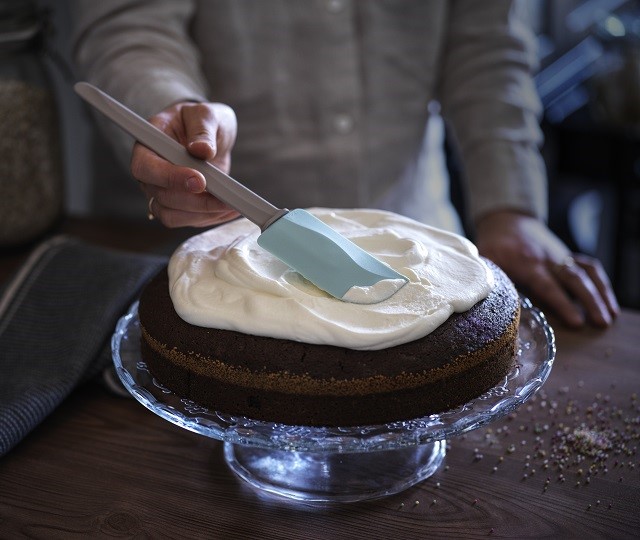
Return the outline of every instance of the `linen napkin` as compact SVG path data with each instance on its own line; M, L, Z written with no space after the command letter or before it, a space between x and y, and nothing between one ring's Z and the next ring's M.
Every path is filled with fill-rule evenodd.
M166 257L136 254L94 246L65 236L57 236L39 245L6 288L0 299L0 457L7 453L52 412L71 392L76 386L98 375L111 365L110 339L118 319L125 313L143 286L167 261Z

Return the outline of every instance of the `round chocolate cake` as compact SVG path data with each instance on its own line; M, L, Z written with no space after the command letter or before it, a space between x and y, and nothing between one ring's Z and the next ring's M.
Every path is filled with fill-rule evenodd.
M520 311L519 297L512 283L497 266L478 257L476 248L463 238L421 225L396 215L377 211L333 211L315 208L316 215L410 279L390 300L367 306L344 303L319 291L255 245L258 229L244 219L203 233L179 248L168 265L143 290L138 310L142 333L142 358L158 381L181 396L222 413L287 424L318 426L368 425L415 418L447 410L475 398L503 380L514 364Z

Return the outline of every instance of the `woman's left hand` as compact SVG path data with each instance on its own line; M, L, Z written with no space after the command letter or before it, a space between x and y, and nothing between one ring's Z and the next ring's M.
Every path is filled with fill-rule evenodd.
M571 327L581 327L587 322L600 327L610 326L620 309L609 280L600 262L595 258L580 254L571 253L567 246L539 219L515 212L501 211L486 215L477 222L476 229L477 234L476 243L481 254L499 265L518 287L526 291L533 301L551 310Z

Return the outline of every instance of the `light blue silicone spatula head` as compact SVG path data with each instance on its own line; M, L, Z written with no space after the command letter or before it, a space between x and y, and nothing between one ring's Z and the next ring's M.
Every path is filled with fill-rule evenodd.
M120 103L92 85L82 82L73 86L80 96L144 145L172 163L196 169L204 175L209 192L242 214L261 228L262 233L258 238L258 244L324 291L341 300L359 303L375 303L388 299L409 280L405 277L346 238L307 211L300 209L290 211L276 207L208 162L196 159L180 144Z
M376 303L388 298L408 281L405 277L346 238L305 210L295 209L285 214L263 231L257 240L258 244L276 256L317 286L338 299L359 303Z

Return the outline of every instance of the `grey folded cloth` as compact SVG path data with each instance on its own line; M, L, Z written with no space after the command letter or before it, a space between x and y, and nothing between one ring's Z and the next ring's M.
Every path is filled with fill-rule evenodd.
M136 254L93 246L64 236L57 236L38 246L5 289L0 301L0 456L4 455L50 414L71 392L76 386L100 374L111 362L110 339L118 319L125 313L145 283L167 262L166 257Z

